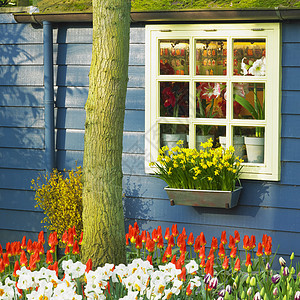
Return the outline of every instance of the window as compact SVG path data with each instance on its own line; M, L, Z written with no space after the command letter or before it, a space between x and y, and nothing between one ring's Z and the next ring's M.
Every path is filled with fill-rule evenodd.
M153 172L149 166L149 161L156 161L159 148L165 145L174 146L179 139L183 140L185 145L191 148L201 148L201 142L213 138L214 147L222 146L226 148L233 144L236 150L236 154L243 158L244 163L242 178L264 180L280 180L280 174L280 56L280 24L203 24L201 25L152 25L146 26L146 129L145 136L146 158L146 172Z

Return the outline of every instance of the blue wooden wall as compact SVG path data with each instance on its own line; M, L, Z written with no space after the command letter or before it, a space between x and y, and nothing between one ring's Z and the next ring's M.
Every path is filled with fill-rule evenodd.
M279 254L288 256L293 250L300 259L300 219L298 215L300 207L300 157L299 153L300 141L300 60L299 54L300 44L300 22L294 23L290 22L282 25L282 100L281 163L282 169L280 182L242 181L244 188L238 207L228 210L177 206L171 207L163 188L165 184L160 180L145 174L144 169L145 75L145 31L143 26L132 25L130 43L129 78L126 106L123 149L123 167L124 211L127 225L136 221L144 229L151 230L161 224L163 230L174 223L178 224L180 230L184 227L196 235L203 231L210 243L212 236L220 237L221 231L225 230L231 235L237 228L242 236L255 234L259 242L264 234L272 235L274 251L280 243ZM34 194L30 189L30 181L45 169L44 156L43 61L42 28L35 28L27 24L16 24L12 16L1 14L0 19L0 146L0 242L3 246L8 241L19 240L24 234L34 239L42 228L40 221L43 216L42 212L34 206ZM56 121L57 168L61 170L74 168L76 163L82 166L84 139L84 125L85 115L84 106L88 93L88 77L92 45L92 33L91 24L71 25L60 25L54 32L54 42Z

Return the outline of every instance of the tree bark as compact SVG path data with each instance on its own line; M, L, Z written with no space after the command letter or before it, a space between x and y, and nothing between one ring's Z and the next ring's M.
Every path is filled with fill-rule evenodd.
M93 40L92 59L89 77L89 94L85 108L86 112L83 170L84 174L83 191L83 229L84 235L82 247L82 259L84 263L91 258L95 267L108 263L120 264L125 262L125 234L122 198L122 146L126 91L128 79L128 67L130 20L130 0L93 0Z

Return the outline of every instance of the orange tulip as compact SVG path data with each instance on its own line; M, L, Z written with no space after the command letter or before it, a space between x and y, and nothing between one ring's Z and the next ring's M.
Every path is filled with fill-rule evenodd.
M184 226L181 234L184 240L185 239L187 238L186 230Z
M170 246L173 247L175 246L174 239L173 235L171 235L168 241L168 245L172 245Z
M191 232L188 239L187 244L191 246L192 245L194 244L194 237L192 232Z
M25 251L23 250L22 250L20 258L20 263L22 267L27 265L28 262Z
M252 266L251 257L250 253L249 252L247 255L246 263L245 264L247 268L249 265Z
M167 240L169 240L170 236L170 231L169 227L167 227L165 233L164 238Z
M218 254L220 258L221 259L225 257L225 253L224 244L222 243L220 243L219 250Z
M82 245L83 237L83 231L82 231L80 236L79 245Z
M200 251L200 246L201 248L200 243L200 236L198 236L195 241L194 246L194 252L197 253Z
M41 230L38 236L38 241L42 243L43 245L45 243L44 232L42 231Z
M172 249L171 245L168 245L165 252L167 258L170 258L172 255Z
M206 243L207 243L204 235L202 231L200 234L200 246L203 246L204 245L205 247Z
M263 255L263 247L261 243L259 243L258 246L257 253L256 251L256 256L260 257L261 256Z
M240 260L238 257L235 263L234 268L235 271L239 271L240 269Z
M172 227L172 233L173 237L177 237L179 234L177 227L177 224L173 224Z
M186 269L187 268L183 267L180 275L180 280L182 281L186 281Z
M160 235L158 239L157 247L160 249L164 248L164 241L162 236Z
M50 251L48 249L46 256L46 262L48 265L53 263L53 257Z
M70 253L70 249L68 245L66 245L64 253L67 255Z
M26 236L23 236L21 245L21 249L26 249Z
M1 260L0 258L0 273L3 273L5 269L5 265L2 258Z
M146 245L146 249L151 253L155 252L154 251L155 245L155 243L152 239L148 238L147 237Z
M234 233L235 235L234 239L235 243L239 243L240 241L240 235L238 231L236 229Z
M200 259L205 258L205 246L202 246L200 249L199 253L199 257Z
M62 242L65 244L67 244L68 240L68 231L67 230L63 233L62 238Z
M14 270L13 275L14 277L18 277L17 273L16 273L19 269L20 271L20 267L18 259L16 262L15 260Z
M231 250L234 246L235 248L235 241L233 236L231 234L229 237L229 244L228 246Z
M200 267L203 268L206 266L205 257L206 256L202 257L200 264Z
M85 272L88 273L91 269L92 271L92 262L91 258L89 258L86 264L86 268Z
M230 256L231 258L235 258L236 257L237 247L235 247L231 249Z
M228 269L229 265L229 259L226 255L224 258L224 260L222 266L223 269L226 270Z
M243 241L243 248L246 250L250 250L250 240L248 235L245 235Z
M152 256L150 255L147 256L147 262L148 260L150 264L153 265L152 258Z
M186 293L186 295L189 296L192 294L191 283L187 286Z
M158 226L157 231L158 238L162 237L162 230L161 226Z
M3 253L3 262L5 267L9 266L10 262L9 261L9 257L7 253Z
M7 242L9 243L6 243L6 252L8 256L8 257L12 256L12 250L11 243Z
M270 241L268 239L268 241L265 247L265 254L266 256L270 256L272 253L272 245Z
M171 264L172 262L175 266L176 262L176 255L173 255L172 259L171 260Z
M251 235L250 244L250 248L251 250L255 248L256 246L256 239L254 235Z
M223 245L226 245L227 244L226 231L222 231L221 236L221 241Z
M146 243L146 232L147 231L143 230L141 235L142 243Z
M159 241L158 240L157 230L155 229L153 229L152 234L152 240L155 242Z
M76 239L73 246L73 250L72 253L75 254L79 254L80 251L79 246L77 241Z

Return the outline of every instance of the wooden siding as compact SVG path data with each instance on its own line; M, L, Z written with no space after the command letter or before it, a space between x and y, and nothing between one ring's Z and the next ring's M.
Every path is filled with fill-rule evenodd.
M177 222L180 230L184 227L195 234L204 232L209 242L213 236L220 237L222 229L231 234L237 229L242 234L255 234L258 240L266 233L272 236L274 249L280 244L279 254L288 255L293 250L300 259L300 244L296 242L300 235L300 225L297 215L300 209L299 195L300 191L300 158L298 149L300 144L300 87L299 83L300 61L298 55L300 44L300 22L291 22L282 26L282 100L281 163L282 169L280 182L266 182L246 180L242 182L244 189L238 206L232 210L170 206L164 189L165 183L155 177L147 175L144 170L145 139L145 64L145 29L141 26L132 26L130 38L129 80L127 94L123 141L123 170L124 212L127 226L137 220L142 229L151 230L159 225L164 229ZM11 16L2 16L0 20L0 69L1 75L0 86L0 175L0 242L3 246L8 241L19 240L23 234L34 239L42 228L40 221L43 217L41 211L35 207L34 194L30 188L31 179L35 178L44 171L44 116L43 93L43 60L42 29L23 24L16 24ZM57 166L60 170L74 168L76 163L82 165L84 142L85 103L88 95L88 77L92 45L92 30L90 25L76 26L71 24L59 26L54 32L55 92L56 114L56 158Z

